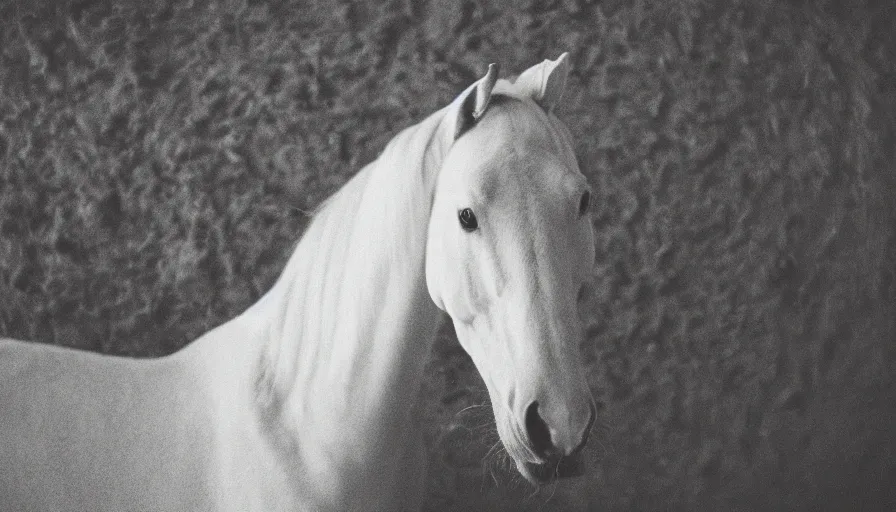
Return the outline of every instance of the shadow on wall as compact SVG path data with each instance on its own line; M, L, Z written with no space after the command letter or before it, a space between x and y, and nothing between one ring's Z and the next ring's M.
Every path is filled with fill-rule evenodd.
M397 130L441 106L493 61L510 73L568 49L574 69L560 117L571 127L581 164L596 190L594 219L598 240L594 295L585 313L589 327L582 348L594 392L605 404L601 426L589 447L589 476L535 492L517 484L500 463L481 465L494 440L487 408L475 408L484 401L483 385L447 326L432 360L422 408L432 455L427 510L880 509L893 508L894 351L894 108L896 67L893 10L867 2L846 10L831 2L784 5L772 2L550 2L521 8L480 0L467 2L304 3L297 7L271 2L147 2L129 6L87 2L0 6L0 295L0 335L138 356L167 354L241 311L272 283L307 221L305 214L375 155Z

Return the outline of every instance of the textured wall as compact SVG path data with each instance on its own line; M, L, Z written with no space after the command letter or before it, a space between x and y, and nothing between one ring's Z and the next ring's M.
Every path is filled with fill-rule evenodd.
M855 1L849 9L830 2L574 1L516 3L514 9L498 1L353 3L316 0L291 6L260 1L182 2L5 2L0 13L0 335L144 357L170 352L242 310L271 285L307 220L304 214L373 157L396 131L442 105L494 61L508 74L569 49L574 69L560 117L572 128L582 168L596 188L597 288L584 312L590 328L583 348L593 389L606 407L589 448L589 476L536 492L520 484L487 452L495 438L481 382L447 326L434 355L421 409L432 454L427 509L563 509L882 509L894 503L896 398L893 374L896 301L896 176L894 170L896 83L895 9Z

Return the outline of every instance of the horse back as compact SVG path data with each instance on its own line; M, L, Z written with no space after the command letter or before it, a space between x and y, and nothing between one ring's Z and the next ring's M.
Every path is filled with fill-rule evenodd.
M209 495L207 469L215 465L207 458L214 457L213 417L201 375L183 358L169 357L152 360L140 360L109 356L60 347L0 339L0 461L0 510L128 510L149 503L154 510L187 506L192 509L206 508L196 500Z

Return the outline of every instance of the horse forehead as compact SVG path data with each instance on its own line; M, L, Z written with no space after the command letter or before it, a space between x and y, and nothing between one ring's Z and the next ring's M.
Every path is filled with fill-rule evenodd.
M567 149L565 140L545 112L538 107L519 100L510 99L498 102L486 115L475 129L471 131L472 139L478 139L480 144L507 150L511 149L518 154L537 152L541 153L545 152L564 153Z
M566 140L552 132L553 127L547 124L523 128L497 115L497 121L485 127L494 130L476 130L471 132L468 139L459 143L461 150L456 153L455 167L461 170L469 185L486 201L506 192L512 192L516 195L523 193L546 193L554 185L561 186L575 170L568 168L567 148L563 145Z

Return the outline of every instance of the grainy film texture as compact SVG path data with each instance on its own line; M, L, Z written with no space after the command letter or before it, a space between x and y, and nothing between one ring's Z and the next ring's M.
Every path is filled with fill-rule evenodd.
M581 168L594 187L593 217L598 243L594 292L583 309L588 328L582 348L592 389L604 406L588 449L588 475L534 492L490 459L495 436L481 380L447 325L436 344L418 413L425 426L430 460L425 510L883 510L894 507L896 389L893 376L896 305L896 175L894 171L896 84L896 12L889 2L854 2L550 1L307 2L160 1L4 2L0 7L0 336L142 357L168 354L245 309L275 281L314 207L375 156L397 131L447 103L495 61L508 74L569 50L572 71L558 116L570 126Z

